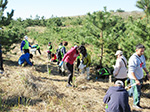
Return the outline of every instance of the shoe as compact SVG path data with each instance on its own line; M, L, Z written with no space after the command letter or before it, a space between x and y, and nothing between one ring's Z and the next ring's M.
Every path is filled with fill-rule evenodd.
M72 87L72 85L71 84L67 84L67 87Z
M0 70L0 74L3 74L4 71L2 70Z
M87 80L90 80L90 77L88 75Z
M139 105L133 105L133 107L139 109L144 109Z

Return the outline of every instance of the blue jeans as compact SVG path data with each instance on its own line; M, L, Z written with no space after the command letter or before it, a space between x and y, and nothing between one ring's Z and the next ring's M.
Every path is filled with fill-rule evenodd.
M143 84L143 80L142 79L138 80L140 81L141 85L136 85L131 87L132 88L128 90L128 93L130 97L133 96L133 104L136 105L140 105L141 89L141 86ZM131 85L135 83L135 80L134 79L130 79L130 83Z

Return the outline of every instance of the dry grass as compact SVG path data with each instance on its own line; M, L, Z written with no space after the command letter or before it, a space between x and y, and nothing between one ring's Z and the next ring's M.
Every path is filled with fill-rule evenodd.
M42 56L36 55L33 59L35 63L35 67L26 66L28 67L21 67L17 66L17 59L20 54L17 49L15 49L16 55L10 54L8 54L9 58L8 60L5 56L5 58L4 62L5 74L1 75L0 78L0 94L1 98L0 103L0 110L2 111L21 112L103 112L105 111L104 106L105 108L105 104L103 102L103 98L108 88L113 85L113 83L109 83L106 81L101 80L97 81L93 80L88 81L85 79L86 75L79 75L75 74L75 83L76 87L72 88L68 88L66 87L67 81L67 76L62 76L58 75L57 65L52 63L48 63L50 64L49 66L51 70L51 74L49 75L48 76L47 69L47 62L46 53L42 53L44 54ZM148 83L144 83L144 88L143 86L142 93L141 104L145 109L142 110L142 112L149 112L150 110L150 105L149 107L150 101L150 86ZM132 108L133 98L129 98L130 105L133 112L140 112L140 110L135 110L137 109Z

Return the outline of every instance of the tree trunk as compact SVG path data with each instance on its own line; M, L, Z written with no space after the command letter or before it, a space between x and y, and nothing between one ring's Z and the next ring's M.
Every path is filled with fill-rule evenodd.
M100 37L101 49L100 62L100 66L102 66L103 53L103 31L100 32Z

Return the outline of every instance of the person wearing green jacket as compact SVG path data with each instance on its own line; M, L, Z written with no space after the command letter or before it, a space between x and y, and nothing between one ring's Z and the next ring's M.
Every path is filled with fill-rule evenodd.
M38 51L41 56L41 53L40 48L38 44L33 45L31 48L37 48L35 49L35 53L36 55L36 50L38 50Z
M52 47L51 42L48 42L48 47L47 45L48 49L47 51L48 55L48 59L50 60L51 59Z
M24 36L24 39L21 43L21 47L20 48L23 55L23 50L24 52L25 53L29 53L29 47L31 47L30 43L28 41L28 37L26 36Z

